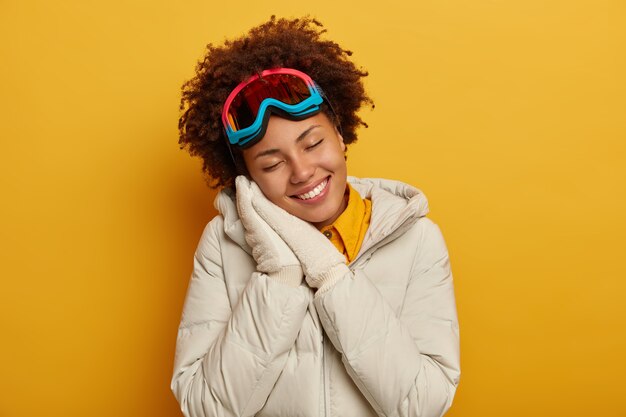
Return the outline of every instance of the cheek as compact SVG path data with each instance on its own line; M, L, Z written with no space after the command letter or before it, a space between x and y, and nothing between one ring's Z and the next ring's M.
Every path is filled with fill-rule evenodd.
M346 160L343 152L334 152L328 155L325 159L325 163L328 167L334 171L338 172L342 172L347 170Z
M275 187L276 181L272 181L272 175L269 175L263 171L260 167L256 166L246 163L246 167L248 171L250 177L259 187L265 196L272 202L272 195L276 193Z
M270 176L263 175L259 176L252 175L252 178L259 187L267 199L276 204L278 203L284 194L284 189L280 186L281 182L278 178L274 178Z

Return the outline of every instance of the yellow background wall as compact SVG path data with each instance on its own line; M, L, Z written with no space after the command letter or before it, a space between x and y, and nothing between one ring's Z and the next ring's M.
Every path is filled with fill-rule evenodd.
M196 244L204 225L213 215L213 195L202 180L199 163L177 148L177 122L180 84L191 76L206 43L235 36L272 15L299 16L309 12L324 22L331 38L355 52L354 59L371 72L367 84L377 109L362 112L369 125L348 155L351 175L393 177L419 186L430 199L432 218L440 224L449 245L455 276L462 336L462 380L450 417L528 416L625 416L626 332L625 292L626 188L626 8L624 2L605 0L429 0L390 2L285 1L241 2L114 0L0 1L0 183L2 191L0 257L0 416L164 417L181 415L169 388L176 332Z

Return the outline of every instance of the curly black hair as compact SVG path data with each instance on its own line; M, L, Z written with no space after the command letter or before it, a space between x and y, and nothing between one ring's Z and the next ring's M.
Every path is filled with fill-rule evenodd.
M333 121L340 126L345 144L356 142L356 128L367 125L356 113L366 102L373 107L373 102L365 92L361 79L369 74L358 68L348 59L353 53L330 40L323 40L321 35L326 32L321 23L315 19L308 17L293 19L277 18L273 15L270 20L252 29L242 37L226 41L221 47L208 43L205 58L197 63L195 76L183 84L180 108L182 114L179 120L179 144L181 149L186 148L190 154L203 158L203 172L208 175L209 187L231 186L237 174L246 171L240 153L235 152L235 165L229 151L221 122L221 113L224 102L232 90L245 79L264 70L279 67L293 68L308 74L322 89L333 107L336 117L325 109Z

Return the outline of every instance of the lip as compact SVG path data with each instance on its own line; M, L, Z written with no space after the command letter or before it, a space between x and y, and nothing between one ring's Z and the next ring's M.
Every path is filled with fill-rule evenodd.
M327 176L311 186L299 190L295 193L290 196L292 199L297 201L303 204L308 204L315 203L324 198L328 193L330 189L331 181L331 176ZM305 200L298 198L297 195L306 194L314 189L324 181L328 181L325 188L321 192L320 194L312 198Z

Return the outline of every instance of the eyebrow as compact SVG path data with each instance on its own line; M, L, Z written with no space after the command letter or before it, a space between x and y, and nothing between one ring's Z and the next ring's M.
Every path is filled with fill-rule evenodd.
M301 133L296 139L295 142L296 144L300 142L305 139L308 134L314 129L318 127L321 127L321 125L312 125ZM261 157L273 154L279 152L279 149L275 148L271 148L260 152L254 157L255 160Z

